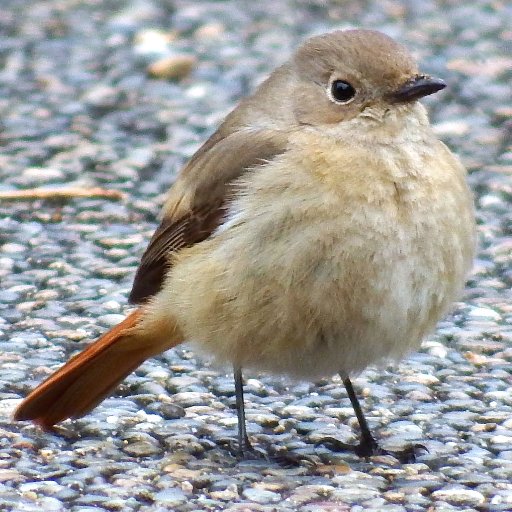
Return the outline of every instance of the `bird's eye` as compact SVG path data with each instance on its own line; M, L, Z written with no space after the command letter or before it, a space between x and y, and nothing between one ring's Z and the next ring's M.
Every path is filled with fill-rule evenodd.
M330 90L332 98L335 102L344 103L348 102L355 96L356 92L353 86L349 83L345 81L341 80L334 80L331 84L331 88Z

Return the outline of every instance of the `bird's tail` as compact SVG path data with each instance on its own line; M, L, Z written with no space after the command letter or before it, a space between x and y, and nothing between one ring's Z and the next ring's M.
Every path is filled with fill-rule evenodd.
M157 321L153 318L147 321L143 309L139 308L133 312L119 324L70 360L29 394L16 410L14 416L14 420L31 420L45 429L49 429L55 424L67 418L75 418L83 416L109 395L122 380L150 357L179 344L184 340L177 326L168 317L163 321Z

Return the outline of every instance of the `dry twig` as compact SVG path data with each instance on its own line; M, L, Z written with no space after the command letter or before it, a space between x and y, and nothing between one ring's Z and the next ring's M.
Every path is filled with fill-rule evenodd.
M124 199L126 196L123 192L115 190L109 190L98 187L88 188L70 187L56 189L48 188L35 188L22 190L4 191L0 191L0 200L12 201L17 200L58 199L89 198L102 198L116 200Z

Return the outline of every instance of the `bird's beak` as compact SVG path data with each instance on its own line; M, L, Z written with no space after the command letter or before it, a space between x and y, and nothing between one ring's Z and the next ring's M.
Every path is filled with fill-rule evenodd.
M394 102L411 102L434 93L446 87L446 84L443 80L425 75L417 75L409 80L397 90L390 94L390 99Z

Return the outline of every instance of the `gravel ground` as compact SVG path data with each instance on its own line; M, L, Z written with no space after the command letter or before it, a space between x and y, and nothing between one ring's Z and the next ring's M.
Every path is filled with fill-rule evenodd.
M73 198L0 201L0 510L91 510L370 511L512 511L512 293L512 150L511 146L512 6L506 0L296 1L71 0L1 0L0 17L0 192L40 187L72 187L83 192L95 187L122 192L125 198ZM413 49L427 72L446 78L450 88L427 100L438 135L459 153L468 167L477 202L481 249L465 295L419 352L396 367L366 370L356 381L371 426L387 448L420 441L430 450L414 464L401 465L391 456L365 461L314 444L327 433L347 442L356 441L357 429L351 408L339 379L310 384L246 374L249 433L258 446L280 446L313 461L289 469L270 461L236 461L225 448L237 434L232 379L224 369L211 368L188 350L174 350L144 364L116 393L85 418L67 423L55 434L46 434L29 424L11 422L12 410L26 393L72 354L122 318L135 268L155 225L163 196L177 171L240 98L249 91L307 35L350 26L377 27Z

